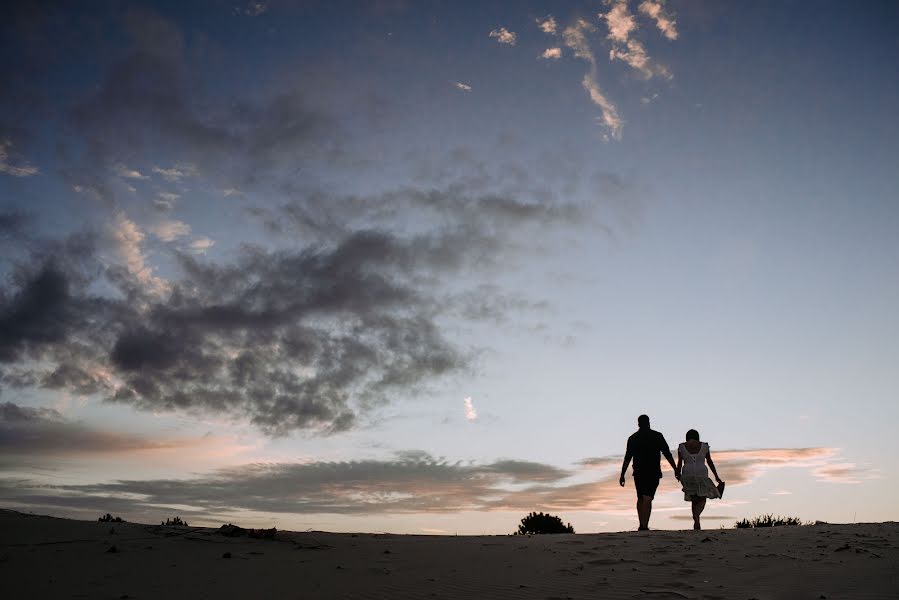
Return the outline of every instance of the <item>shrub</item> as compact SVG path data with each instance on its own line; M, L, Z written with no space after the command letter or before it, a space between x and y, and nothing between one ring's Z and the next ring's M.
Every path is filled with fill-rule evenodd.
M98 522L113 522L120 523L125 521L120 517L114 517L109 513L108 513L98 519Z
M782 526L793 526L802 525L802 521L797 517L787 517L775 516L772 514L766 514L754 518L751 520L745 518L735 523L734 527L739 529L754 528L762 528Z
M188 523L177 516L167 520L160 525L165 526L182 526L187 527Z
M570 524L564 525L559 517L548 514L533 512L521 519L516 535L537 534L574 533L574 529Z

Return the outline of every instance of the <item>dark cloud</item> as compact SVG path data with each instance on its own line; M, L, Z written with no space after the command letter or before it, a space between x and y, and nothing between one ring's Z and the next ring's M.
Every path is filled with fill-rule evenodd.
M583 467L596 469L600 469L615 466L620 466L622 460L621 457L609 456L604 457L590 457L580 460L577 464Z
M271 251L249 247L235 264L205 263L185 254L180 257L185 279L174 284L165 298L148 292L120 267L102 270L105 281L122 291L122 297L90 295L90 269L81 261L48 259L38 270L23 269L0 294L0 360L7 364L3 381L85 393L102 393L106 399L150 410L191 410L216 412L250 420L268 433L283 434L298 429L340 431L354 426L358 412L387 401L392 394L409 392L466 366L468 357L447 340L436 323L438 301L415 285L416 277L457 264L459 247L421 238L405 239L383 232L356 232L332 246L316 246L297 251Z
M8 212L0 212L0 240L7 238L13 238L21 236L32 220L29 214L19 211L10 211Z
M99 511L102 497L142 497L129 508L136 513L151 505L184 505L212 513L244 509L268 512L365 514L373 513L438 512L497 508L495 497L509 498L508 486L555 483L569 477L571 473L550 465L512 460L504 460L486 464L451 463L423 453L399 455L396 460L270 464L253 464L219 470L208 477L184 480L122 481L106 484L65 486L55 486L39 499L42 504L54 503L58 506L69 506L69 498L75 498L79 506L90 505L89 498L94 498ZM34 486L20 484L8 500L33 501ZM515 507L525 509L524 503Z
M255 94L255 100L249 100L237 95L221 96L204 92L201 78L187 60L185 36L176 25L147 9L133 8L124 17L134 45L121 60L113 64L96 91L77 104L70 113L71 122L87 144L95 164L84 174L71 174L73 178L94 185L102 167L114 164L129 156L162 146L169 161L199 166L201 172L219 179L248 184L275 166L307 160L324 159L335 152L339 134L337 124L323 109L315 108L303 90L296 87L281 87L268 94Z
M136 450L153 450L182 447L186 442L175 442L153 441L140 436L126 435L113 432L99 430L67 419L55 409L24 407L10 402L0 403L0 452L7 456L62 455L70 456L74 453L106 453Z
M38 505L60 509L91 508L100 512L111 497L119 502L123 513L144 514L170 506L189 507L195 514L209 517L235 511L306 514L319 513L345 514L450 513L465 511L631 511L633 489L619 487L617 471L583 482L584 470L572 471L541 463L506 459L489 463L451 462L418 450L397 453L392 459L331 462L252 464L226 468L193 479L125 480L99 484L42 486L31 481L0 482L0 496L13 503ZM827 462L835 456L832 448L762 449L747 451L718 452L718 470L730 485L746 484L741 462L750 455L767 468L795 466L816 474L829 463L838 471L845 465ZM590 465L594 459L585 459L580 464ZM669 491L676 492L675 484L669 482Z
M57 342L65 339L71 319L69 312L69 283L65 274L53 265L47 264L34 277L22 285L17 294L0 305L0 362L10 362L16 359L21 351L26 350L30 347Z
M399 395L421 394L440 378L466 372L477 349L464 348L446 333L448 319L500 321L508 314L547 306L477 279L512 265L521 252L543 253L542 240L551 229L590 224L597 206L561 199L515 164L493 170L470 149L454 149L445 163L421 170L419 187L405 185L393 190L339 193L297 174L313 164L337 165L356 117L339 119L292 79L243 91L235 81L227 94L207 91L193 56L193 37L155 12L133 6L96 18L95 27L123 26L129 48L99 63L102 75L77 93L56 100L69 149L60 152L60 174L86 198L98 199L112 223L62 240L30 238L0 288L0 382L5 387L45 387L155 411L208 412L251 422L274 436L297 430L336 432L354 427L369 411ZM163 281L140 245L153 243L140 230L138 212L117 197L122 185L113 173L137 169L129 181L161 197L166 211L173 207L153 186L164 180L186 195L188 179L230 190L232 182L273 193L270 205L242 205L278 236L282 249L244 246L231 252L229 262L215 262L170 248L164 250L174 262ZM0 235L26 236L26 227L14 212L0 217ZM113 251L125 264L109 264Z

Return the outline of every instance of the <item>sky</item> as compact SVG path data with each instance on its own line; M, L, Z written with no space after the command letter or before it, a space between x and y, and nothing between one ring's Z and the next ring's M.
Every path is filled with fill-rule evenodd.
M899 374L899 11L897 3L664 1L528 2L201 0L194 2L12 2L0 24L0 489L0 506L91 520L107 512L148 523L178 515L192 524L425 534L510 534L532 509L558 515L580 533L636 529L634 484L617 485L626 442L644 412L674 449L691 427L708 443L728 492L703 515L708 528L769 512L831 522L896 520ZM674 530L692 527L689 504L666 466L650 526Z

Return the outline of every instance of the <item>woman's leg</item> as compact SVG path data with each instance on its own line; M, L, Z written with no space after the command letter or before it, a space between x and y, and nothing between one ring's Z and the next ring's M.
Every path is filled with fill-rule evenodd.
M692 512L694 523L694 529L701 529L700 520L700 516L705 507L706 503L706 497L692 496L691 500L692 502Z

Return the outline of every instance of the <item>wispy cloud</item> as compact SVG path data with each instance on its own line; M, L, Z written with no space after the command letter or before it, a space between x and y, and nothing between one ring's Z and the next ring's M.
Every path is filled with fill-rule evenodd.
M243 16L255 17L266 13L268 9L268 1L250 1L243 6L237 7L234 10L235 14Z
M463 401L463 407L466 420L470 421L474 421L478 419L478 414L475 408L471 397L466 397Z
M216 242L210 238L206 237L201 237L196 239L190 243L190 247L195 251L199 253L204 253L212 247Z
M562 51L560 47L552 47L544 50L544 51L538 58L550 60L556 60L560 59L562 55Z
M134 179L141 180L148 179L148 176L141 174L138 170L132 169L121 163L119 163L113 166L113 171L120 177L128 179Z
M645 79L649 79L656 75L671 79L671 73L666 67L654 63L650 58L642 42L632 37L638 26L634 15L629 12L626 0L617 0L608 12L597 15L605 21L608 29L607 39L613 43L609 53L610 61L620 60L641 74Z
M10 164L10 150L12 143L9 139L0 140L0 172L15 177L29 177L39 174L39 168L21 161L16 165Z
M464 92L471 92L473 88L469 85L462 82L453 82L454 87Z
M591 100L601 111L600 121L604 124L613 138L620 139L623 123L618 114L616 106L603 93L597 81L597 62L587 40L587 34L596 30L595 26L583 19L578 19L563 31L563 38L565 45L573 51L576 57L580 58L588 63L589 69L582 79L582 85L589 95Z
M713 458L723 478L731 485L738 485L748 483L755 479L763 473L772 469L795 468L817 469L826 465L837 455L838 449L826 447L816 448L792 448L773 449L712 451Z
M450 513L469 510L490 511L555 510L632 514L632 489L619 487L617 469L588 482L578 480L588 473L563 469L548 464L508 459L479 464L450 461L418 451L398 452L393 459L344 462L320 462L248 464L222 469L189 480L130 480L83 485L39 486L23 481L12 487L0 479L0 495L9 501L58 507L89 507L106 510L110 498L127 498L119 510L136 514L175 505L195 506L199 514L238 510L286 513L394 514L399 513ZM715 458L722 477L732 485L751 482L744 475L759 476L765 469L796 467L810 470L828 463L837 450L829 448L717 451ZM677 509L684 507L675 493L678 485L670 477L665 485L677 500ZM741 466L751 461L762 469L744 470ZM665 499L660 496L658 510L666 509ZM597 459L584 459L580 464L586 465ZM719 515L720 520L731 520L731 516ZM619 464L621 457L607 457Z
M158 166L154 166L152 171L160 176L167 181L172 182L179 182L186 178L194 176L197 174L197 169L192 165L183 164L185 165L179 165L169 168L163 168Z
M166 242L170 242L176 239L191 234L191 228L188 224L177 220L167 220L153 226L151 230L157 238Z
M119 254L124 263L127 270L135 279L151 293L158 294L166 292L169 288L168 282L154 275L154 269L147 264L142 248L145 235L134 221L127 218L124 213L120 213L113 223L111 233Z
M202 438L171 440L155 440L142 436L114 432L90 427L79 422L68 419L57 410L48 408L34 408L8 402L0 404L0 447L3 453L14 454L69 455L75 453L117 453L130 451L183 449L210 443L212 438Z
M815 469L813 473L817 480L822 482L846 484L859 484L866 480L879 479L880 475L878 470L863 466L850 462L842 462L823 465Z
M498 29L494 29L489 33L489 37L494 38L500 43L507 44L512 46L516 45L517 39L516 33L510 31L504 27L499 27Z
M552 15L549 15L543 19L537 18L536 22L541 31L547 34L553 35L557 34L557 23L555 19Z
M679 37L676 28L676 23L672 17L668 15L663 2L650 0L644 0L639 6L639 11L645 14L654 20L658 28L665 37L670 40L675 40Z

